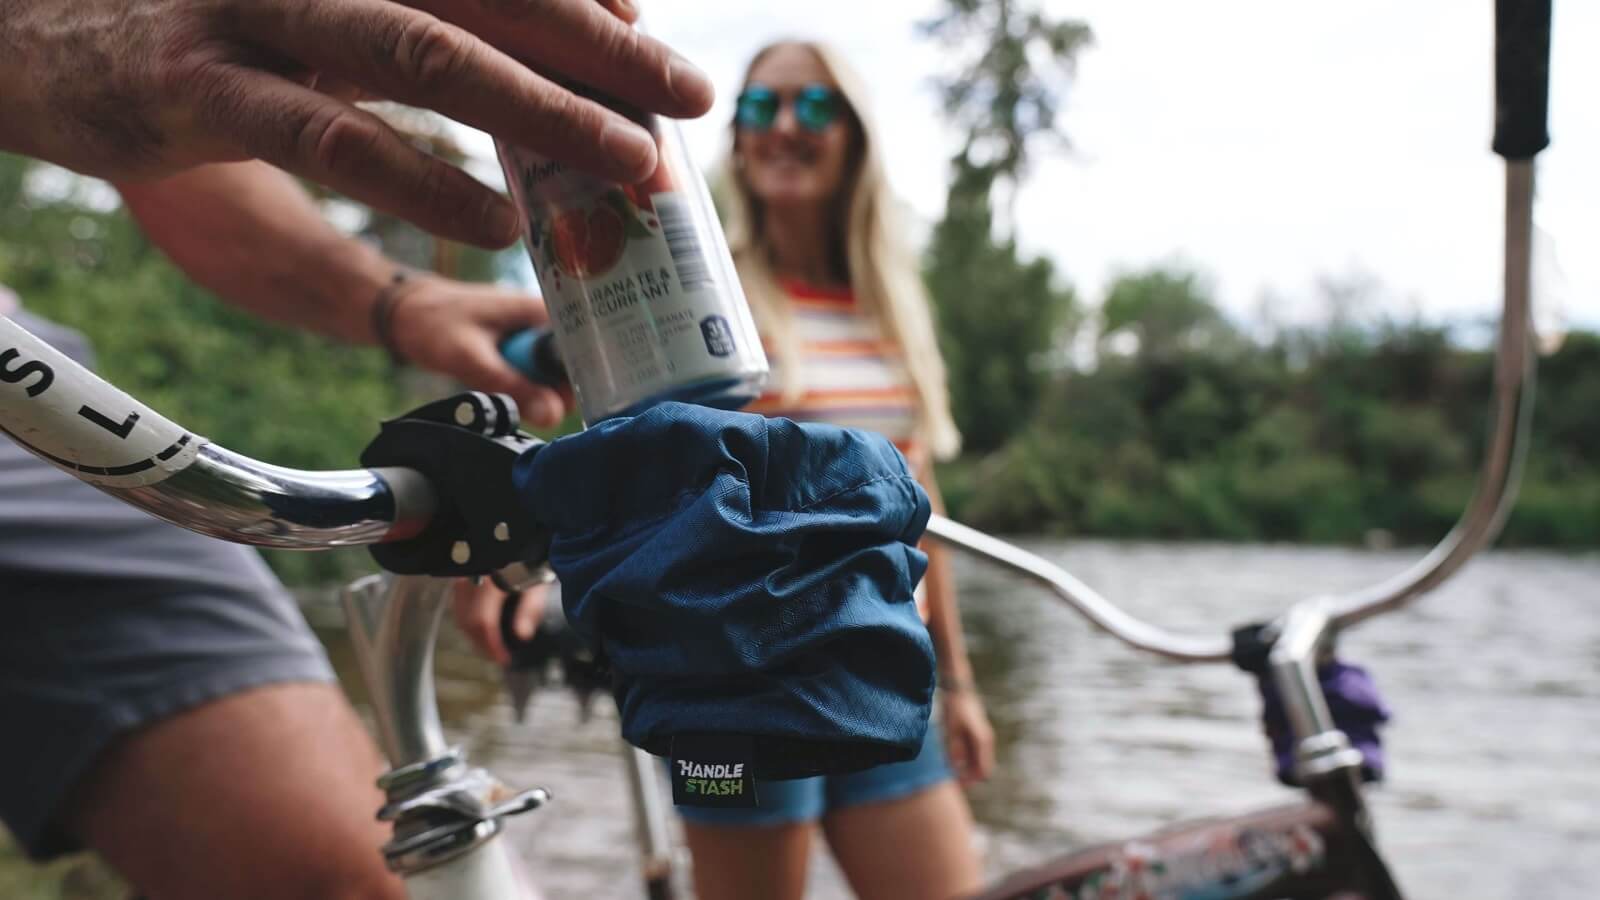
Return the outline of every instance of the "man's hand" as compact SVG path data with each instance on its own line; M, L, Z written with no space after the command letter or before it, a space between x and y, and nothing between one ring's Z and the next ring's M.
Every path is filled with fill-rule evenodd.
M555 82L579 83L644 111L673 116L697 116L710 108L713 90L706 77L659 42L632 30L633 7L622 0L144 0L0 0L0 146L90 174L125 181L162 177L201 163L257 158L409 220L442 236L498 248L516 239L518 219L510 203L457 168L415 149L379 118L347 102L355 95L376 96L429 109L596 174L630 182L645 178L656 168L656 145L643 127Z
M547 323L545 305L536 298L487 285L459 282L428 275L414 275L396 296L391 326L394 347L406 360L422 368L456 378L476 390L505 393L514 397L525 421L545 428L559 423L569 404L556 392L529 381L503 360L497 348L501 339L513 332Z

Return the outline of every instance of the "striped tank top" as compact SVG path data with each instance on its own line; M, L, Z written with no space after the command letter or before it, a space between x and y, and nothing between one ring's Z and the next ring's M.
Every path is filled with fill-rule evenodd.
M890 439L908 458L917 459L920 452L917 396L900 347L887 337L878 321L859 307L849 289L827 289L791 282L781 284L791 303L803 390L796 398L785 397L786 365L773 341L765 342L773 374L770 389L747 408L749 412L873 431Z

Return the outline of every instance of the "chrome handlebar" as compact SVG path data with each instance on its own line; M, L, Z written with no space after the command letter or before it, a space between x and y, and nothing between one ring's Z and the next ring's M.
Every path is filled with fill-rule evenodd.
M1331 600L1332 625L1339 629L1399 607L1444 582L1498 535L1513 508L1531 436L1536 374L1531 323L1531 265L1534 164L1531 159L1506 163L1506 243L1504 303L1496 357L1491 433L1473 499L1457 525L1431 552L1409 569L1382 583Z
M944 543L971 553L1031 578L1049 588L1096 626L1133 647L1184 662L1222 661L1229 658L1232 643L1225 639L1180 635L1149 624L1127 613L1063 569L1026 550L936 514L930 521L926 533Z
M1535 377L1530 318L1530 270L1534 171L1532 159L1507 162L1505 294L1496 359L1491 432L1474 497L1456 526L1439 544L1412 567L1376 585L1342 595L1317 598L1317 604L1326 614L1329 633L1400 607L1444 582L1497 536L1515 502L1522 466L1530 443ZM1095 625L1130 646L1182 662L1226 661L1233 650L1229 637L1205 638L1168 632L1129 615L1058 566L1020 548L937 515L929 523L928 534L949 545L987 559L1042 584Z
M313 550L366 545L406 539L419 533L433 516L436 497L424 475L412 469L389 468L318 472L289 469L263 463L206 442L192 464L159 484L128 488L101 487L105 491L170 523L227 541L277 549Z
M286 549L320 549L404 540L419 533L433 516L437 500L433 487L421 473L403 467L329 472L300 471L266 464L226 449L188 431L92 373L9 318L0 315L0 432L56 467L170 523L231 542Z

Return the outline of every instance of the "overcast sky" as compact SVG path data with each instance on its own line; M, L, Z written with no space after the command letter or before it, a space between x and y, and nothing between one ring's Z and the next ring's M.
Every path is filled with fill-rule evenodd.
M1083 55L1062 118L1077 150L1039 163L1018 206L1019 236L1028 250L1049 255L1086 298L1097 303L1109 277L1121 269L1183 259L1210 275L1220 301L1239 316L1257 316L1267 296L1278 319L1301 320L1320 316L1314 285L1319 275L1374 277L1401 308L1452 319L1485 317L1498 304L1502 232L1502 167L1491 151L1492 2L1485 0L1294 2L1275 0L1045 0L1050 13L1087 21L1096 41ZM801 3L659 0L643 4L652 30L709 71L722 92L711 116L686 126L696 157L710 168L724 153L730 102L751 52L768 40L785 36L815 37L834 43L862 70L873 89L893 182L900 196L929 223L939 217L955 134L943 121L928 79L950 67L939 48L916 37L913 24L937 7L928 0L807 0ZM1541 156L1541 300L1566 319L1600 325L1600 51L1600 6L1588 0L1556 0L1550 149Z

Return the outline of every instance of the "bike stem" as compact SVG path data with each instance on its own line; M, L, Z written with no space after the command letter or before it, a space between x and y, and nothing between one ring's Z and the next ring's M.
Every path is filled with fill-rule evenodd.
M1316 793L1337 781L1337 794L1356 807L1350 811L1363 829L1371 829L1361 798L1363 757L1333 720L1317 670L1335 633L1329 602L1314 600L1294 605L1276 625L1277 637L1268 656L1268 672L1284 704L1285 713L1295 740L1295 773L1299 782Z
M484 769L469 766L465 753L446 744L434 690L434 649L445 605L450 601L451 581L429 577L373 575L352 583L342 594L348 631L372 704L381 746L393 768L378 781L388 797L377 818L394 823L394 838L382 848L388 867L405 878L412 900L527 900L535 896L505 841L496 841L506 818L537 809L550 799L542 787L515 794Z

